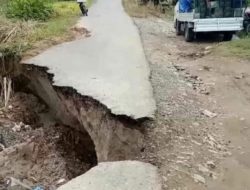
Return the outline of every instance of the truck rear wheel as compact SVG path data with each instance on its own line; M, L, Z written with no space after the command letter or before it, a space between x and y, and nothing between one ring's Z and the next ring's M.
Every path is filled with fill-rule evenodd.
M185 29L185 41L188 42L192 42L194 38L194 33L192 28L188 27L188 24L186 24Z
M246 27L246 34L250 34L250 22Z
M181 24L177 19L175 23L176 34L177 36L181 35Z
M224 34L223 41L231 41L233 36L233 33L229 32L225 32Z

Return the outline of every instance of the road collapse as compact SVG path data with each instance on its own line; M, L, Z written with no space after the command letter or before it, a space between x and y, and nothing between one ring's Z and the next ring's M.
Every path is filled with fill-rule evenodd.
M30 104L28 101L34 99L46 107L42 112L38 114L36 121L42 123L33 128L31 123L31 129L27 129L21 124L15 124L16 129L20 134L24 133L26 136L28 132L30 137L20 142L23 143L5 147L3 155L7 155L9 149L21 150L26 149L31 151L25 155L31 159L31 163L39 157L39 152L33 159L34 151L44 151L41 149L53 149L41 144L49 143L55 139L60 139L58 141L60 145L56 145L64 155L76 155L76 160L80 160L85 163L86 167L81 170L77 173L70 173L68 178L65 182L85 172L95 165L99 162L107 161L130 160L136 158L143 146L143 132L140 126L140 122L123 115L119 116L112 114L108 108L99 102L90 97L80 95L77 91L70 87L63 87L53 86L53 74L49 74L45 68L32 65L20 64L18 59L11 59L7 57L1 60L2 67L1 76L11 79L13 88L12 94L17 96L26 97L25 102L21 97L22 104ZM72 171L74 165L71 159L70 164L67 161L65 165L70 165ZM15 160L20 160L18 153L14 154ZM40 130L43 127L43 135L34 131ZM31 106L31 110L36 108L36 104ZM13 109L12 102L10 102L11 107L5 109ZM46 185L50 185L57 182L52 181ZM40 181L35 180L34 185ZM57 175L54 180L59 180ZM2 159L6 162L6 156ZM48 123L53 123L53 125L48 125ZM9 128L13 130L14 126ZM19 176L10 176L14 178ZM80 166L76 164L76 167Z

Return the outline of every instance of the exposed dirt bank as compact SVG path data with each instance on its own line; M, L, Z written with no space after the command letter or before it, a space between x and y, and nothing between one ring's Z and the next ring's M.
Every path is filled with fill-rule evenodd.
M1 109L0 120L0 128L1 142L0 142L4 149L0 151L0 189L6 189L4 185L7 177L13 177L30 186L42 185L47 189L59 186L71 179L85 172L89 169L97 164L97 158L95 152L93 143L86 146L86 137L79 132L56 122L49 114L47 107L37 98L31 94L20 92L16 92L10 101L7 109Z
M82 132L82 133L89 134L95 145L98 161L108 161L129 159L133 159L134 156L139 153L142 145L142 134L140 130L140 123L133 120L125 116L115 116L103 105L90 97L84 97L77 93L74 89L67 87L52 87L52 80L53 76L46 73L45 69L27 65L24 67L22 72L24 77L28 79L27 87L47 104L55 118L60 122Z

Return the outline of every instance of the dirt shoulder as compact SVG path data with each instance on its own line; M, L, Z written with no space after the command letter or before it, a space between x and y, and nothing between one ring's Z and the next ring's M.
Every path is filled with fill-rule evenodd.
M249 170L247 158L249 148L248 145L248 121L247 116L249 113L249 82L248 77L249 65L247 61L214 56L214 52L219 43L216 39L210 40L200 40L193 43L186 43L182 37L176 37L175 34L172 21L167 21L157 18L140 18L134 19L140 31L146 55L150 64L152 75L151 79L158 108L155 121L148 123L149 127L147 131L145 149L140 159L151 162L159 167L163 177L164 189L245 189L242 187L250 187L247 179L249 175Z

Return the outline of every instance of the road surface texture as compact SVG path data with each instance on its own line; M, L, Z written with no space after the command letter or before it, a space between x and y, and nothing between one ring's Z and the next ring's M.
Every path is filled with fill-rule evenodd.
M155 109L155 103L152 94L152 88L149 81L149 77L150 71L146 60L137 29L128 15L124 12L121 0L104 1L104 0L94 4L89 13L89 17L82 18L80 24L84 25L91 33L91 37L84 39L80 39L72 42L66 43L56 46L33 58L23 62L49 68L48 72L54 74L54 86L65 86L72 87L77 90L80 94L92 97L105 105L116 115L126 115L136 119L146 117L153 117Z
M249 140L250 132L250 102L249 98L250 94L250 66L249 61L233 57L224 57L216 52L220 41L212 36L207 39L203 37L192 43L186 43L182 36L176 37L172 20L165 20L154 17L149 18L134 18L135 22L140 31L146 55L149 61L151 69L151 79L157 106L156 116L153 122L147 122L145 150L141 155L141 160L158 166L161 172L165 190L243 190L250 189L250 163L249 156L250 144Z

